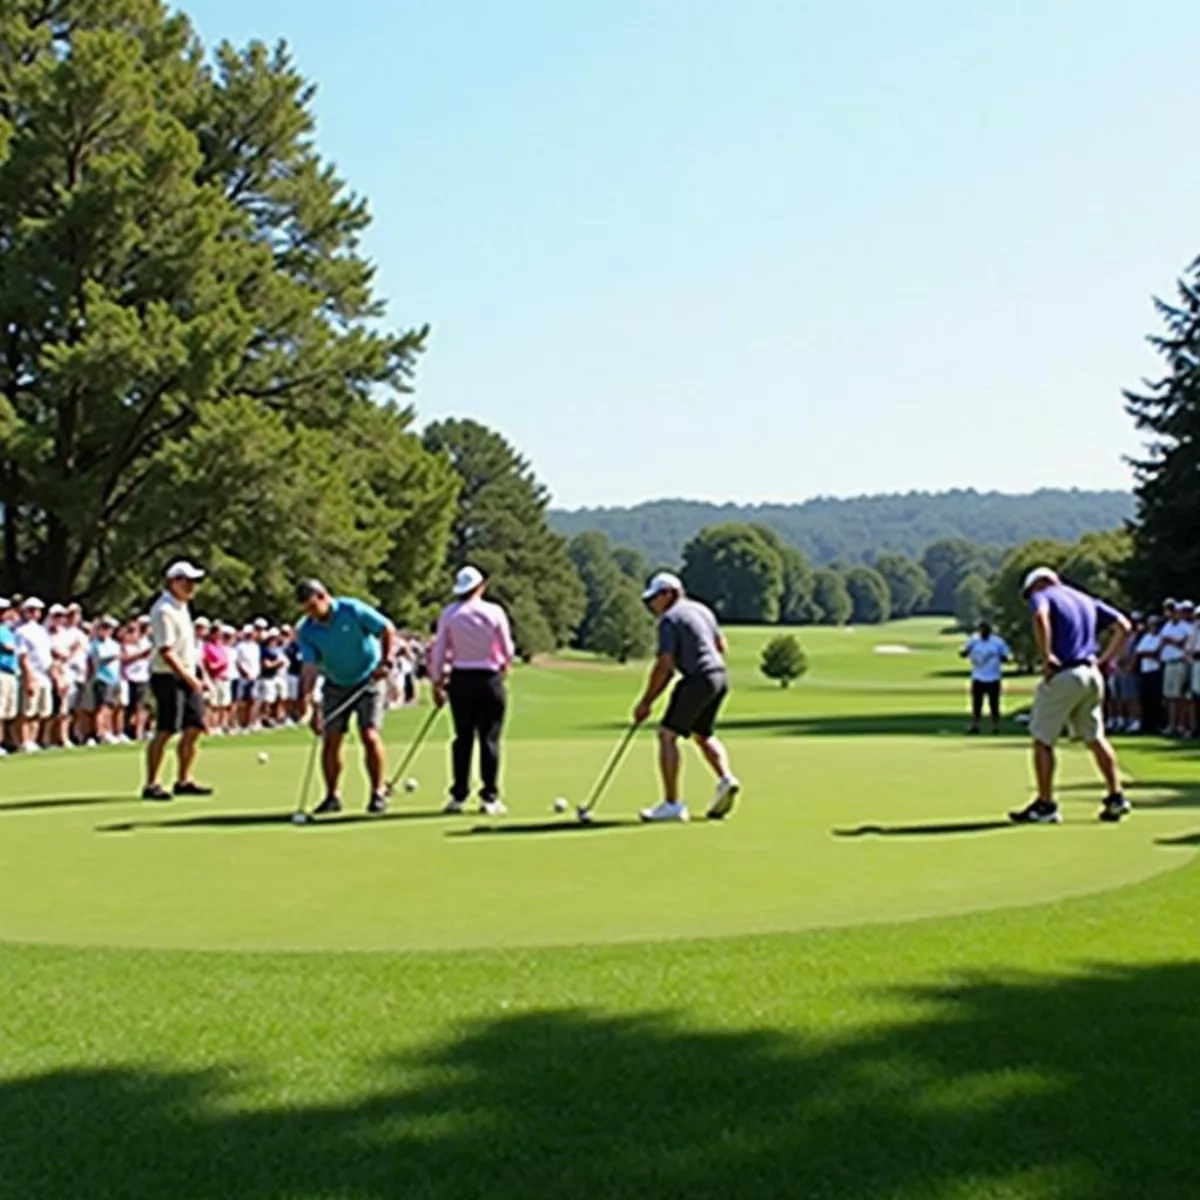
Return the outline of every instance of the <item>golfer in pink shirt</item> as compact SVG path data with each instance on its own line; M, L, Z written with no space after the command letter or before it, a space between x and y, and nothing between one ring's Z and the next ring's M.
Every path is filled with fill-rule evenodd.
M430 665L435 701L440 708L449 700L455 731L452 751L454 780L446 812L463 813L470 790L471 764L475 740L480 741L481 811L488 816L502 816L506 811L498 791L500 740L507 704L505 678L515 654L508 616L500 606L484 599L487 582L480 571L468 565L459 572L453 590L456 600L441 613Z

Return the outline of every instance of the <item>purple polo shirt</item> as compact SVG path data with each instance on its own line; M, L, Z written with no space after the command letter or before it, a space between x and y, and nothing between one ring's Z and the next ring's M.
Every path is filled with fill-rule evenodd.
M1050 618L1052 654L1065 666L1076 665L1094 660L1098 650L1097 633L1107 628L1122 617L1119 610L1084 592L1061 583L1038 591L1029 601L1032 612L1048 611Z

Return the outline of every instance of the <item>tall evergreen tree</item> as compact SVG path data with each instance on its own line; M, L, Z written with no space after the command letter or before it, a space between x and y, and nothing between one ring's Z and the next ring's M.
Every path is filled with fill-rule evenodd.
M1167 372L1156 381L1145 381L1143 392L1125 392L1127 410L1148 438L1147 452L1135 465L1137 513L1133 526L1134 548L1128 579L1134 596L1147 605L1160 603L1164 596L1200 593L1200 262L1197 258L1177 284L1177 303L1154 300L1166 332L1148 338L1165 360Z
M458 509L452 524L447 563L448 572L471 562L492 579L492 594L510 609L517 640L527 657L568 643L586 610L586 591L567 551L566 539L551 530L545 518L550 496L527 462L500 434L472 420L446 420L426 428L424 446L449 464L461 481Z
M4 585L114 603L145 590L172 553L208 555L216 566L215 588L236 589L249 581L276 600L286 577L320 564L333 584L370 589L393 560L424 569L442 558L438 545L409 555L405 537L444 530L455 483L445 470L426 462L408 410L393 401L406 391L426 331L386 332L359 241L370 214L314 150L311 86L295 69L285 48L221 46L207 57L185 18L156 0L14 0L0 7L0 496L3 507ZM398 456L394 474L380 459L381 445ZM343 436L357 427L372 430L370 438Z

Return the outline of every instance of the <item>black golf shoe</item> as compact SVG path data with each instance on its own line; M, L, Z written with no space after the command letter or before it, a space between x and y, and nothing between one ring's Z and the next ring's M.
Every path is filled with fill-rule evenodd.
M1103 806L1099 814L1099 819L1104 822L1113 823L1118 822L1132 811L1132 806L1122 793L1114 793L1105 799Z
M375 815L381 815L387 812L388 805L388 801L386 793L381 791L373 793L368 803L366 810L368 814Z
M342 812L342 805L338 796L334 794L329 794L324 799L313 811L313 816L320 816L336 814Z
M173 792L175 796L207 797L213 795L214 789L209 786L200 784L193 781L178 782L174 785Z
M1058 806L1053 801L1034 800L1034 801L1023 809L1010 812L1009 817L1012 822L1022 824L1061 824L1061 816Z
M146 801L166 802L172 800L172 796L170 792L160 784L154 784L144 787L141 794L141 798Z

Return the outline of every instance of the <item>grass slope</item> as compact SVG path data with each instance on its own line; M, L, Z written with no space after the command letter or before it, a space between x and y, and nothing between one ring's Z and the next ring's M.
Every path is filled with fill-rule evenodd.
M1171 745L1139 747L1127 756L1146 806L1117 830L1091 824L1094 789L1066 792L1072 822L1060 830L961 830L1023 794L1023 748L1016 740L965 744L935 730L958 727L959 681L944 677L933 629L915 624L881 633L807 633L815 678L789 695L753 685L754 634L738 633L737 753L757 779L737 820L721 827L450 837L464 825L433 820L301 832L272 825L197 825L97 834L96 824L204 818L200 805L146 815L124 800L136 765L120 752L5 765L0 815L0 934L117 942L175 935L196 946L211 923L223 945L257 928L260 944L358 934L360 944L408 945L427 926L449 947L477 937L496 948L425 953L213 953L0 945L0 1198L249 1197L827 1197L839 1200L1121 1200L1192 1195L1200 1104L1200 889L1194 753ZM509 791L541 788L542 770L585 786L634 687L634 673L573 666L521 678ZM272 770L302 748L271 740L272 768L254 768L250 742L213 748L207 764L224 783L219 812L267 810L291 797ZM649 937L849 921L873 924L795 933L615 944L636 921ZM612 796L614 814L642 800L647 761ZM896 925L898 917L1008 902L1028 905ZM926 645L929 655L875 656L873 640ZM1087 779L1078 754L1069 755L1072 780ZM433 788L437 755L421 771Z

